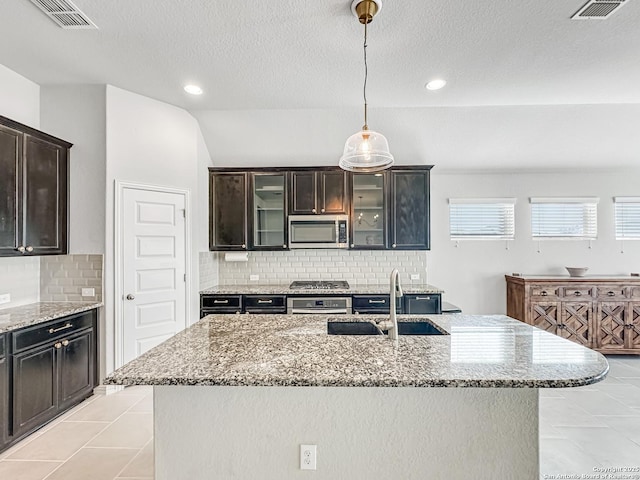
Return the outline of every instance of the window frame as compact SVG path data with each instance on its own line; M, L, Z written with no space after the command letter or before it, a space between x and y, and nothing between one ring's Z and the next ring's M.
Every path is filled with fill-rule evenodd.
M479 240L508 241L515 240L515 205L518 199L511 197L475 197L471 198L449 198L449 239L456 242L460 241ZM493 207L500 207L500 212L496 212L496 219L501 214L509 221L503 222L506 228L497 234L493 234L486 232L475 234L453 233L452 210L453 205L477 205ZM474 226L469 224L467 227ZM455 224L459 227L461 225Z

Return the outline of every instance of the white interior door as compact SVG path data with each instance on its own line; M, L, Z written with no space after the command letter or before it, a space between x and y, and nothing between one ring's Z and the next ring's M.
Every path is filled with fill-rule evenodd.
M186 327L186 307L185 194L130 188L123 188L122 193L122 288L123 360L127 363Z

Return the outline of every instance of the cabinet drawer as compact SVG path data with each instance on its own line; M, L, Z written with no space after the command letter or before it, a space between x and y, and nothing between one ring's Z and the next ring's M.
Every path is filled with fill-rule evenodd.
M550 285L532 285L530 288L530 294L532 298L541 299L554 299L558 297L560 288L556 286Z
M245 312L250 313L286 313L286 295L245 295L244 300Z
M569 286L561 287L561 297L566 300L586 300L595 297L596 292L597 288L595 287L577 285L575 286Z
M597 298L605 300L607 299L618 300L626 299L627 287L619 286L598 286L597 289Z
M61 318L57 320L18 330L12 334L13 342L13 352L14 354L41 344L67 336L82 329L92 327L95 314L95 310Z
M242 311L242 295L201 295L201 308L203 309L225 311Z
M640 286L636 286L632 287L628 287L630 288L630 294L631 298L636 299L640 299Z
M354 313L389 313L390 295L354 295L352 298L352 304ZM402 299L397 297L396 308L396 313L402 313Z
M411 294L404 296L404 314L441 314L441 294Z

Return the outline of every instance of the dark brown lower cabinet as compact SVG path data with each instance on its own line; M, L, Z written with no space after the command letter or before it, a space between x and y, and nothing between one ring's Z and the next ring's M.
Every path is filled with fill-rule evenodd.
M8 367L8 361L6 353L6 335L0 333L0 451L8 440L9 418L8 406L9 394L9 386L8 382L9 376Z
M5 357L5 363L11 362L11 368L3 368L0 362L0 385L6 386L1 389L6 412L2 418L6 420L4 440L0 444L1 451L45 424L65 411L91 395L97 383L96 331L97 319L97 310L61 318L47 323L14 331L7 334L7 347L11 349Z

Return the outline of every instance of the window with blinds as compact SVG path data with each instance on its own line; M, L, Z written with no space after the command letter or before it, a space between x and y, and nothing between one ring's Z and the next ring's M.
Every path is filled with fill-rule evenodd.
M539 239L597 239L597 206L600 199L593 197L586 198L531 198L531 219L532 237Z
M615 197L615 231L617 240L640 240L640 197Z
M515 198L474 198L460 199L450 198L449 202L450 224L450 239L455 240L486 239L501 239L513 240L515 236L514 210L516 202Z

